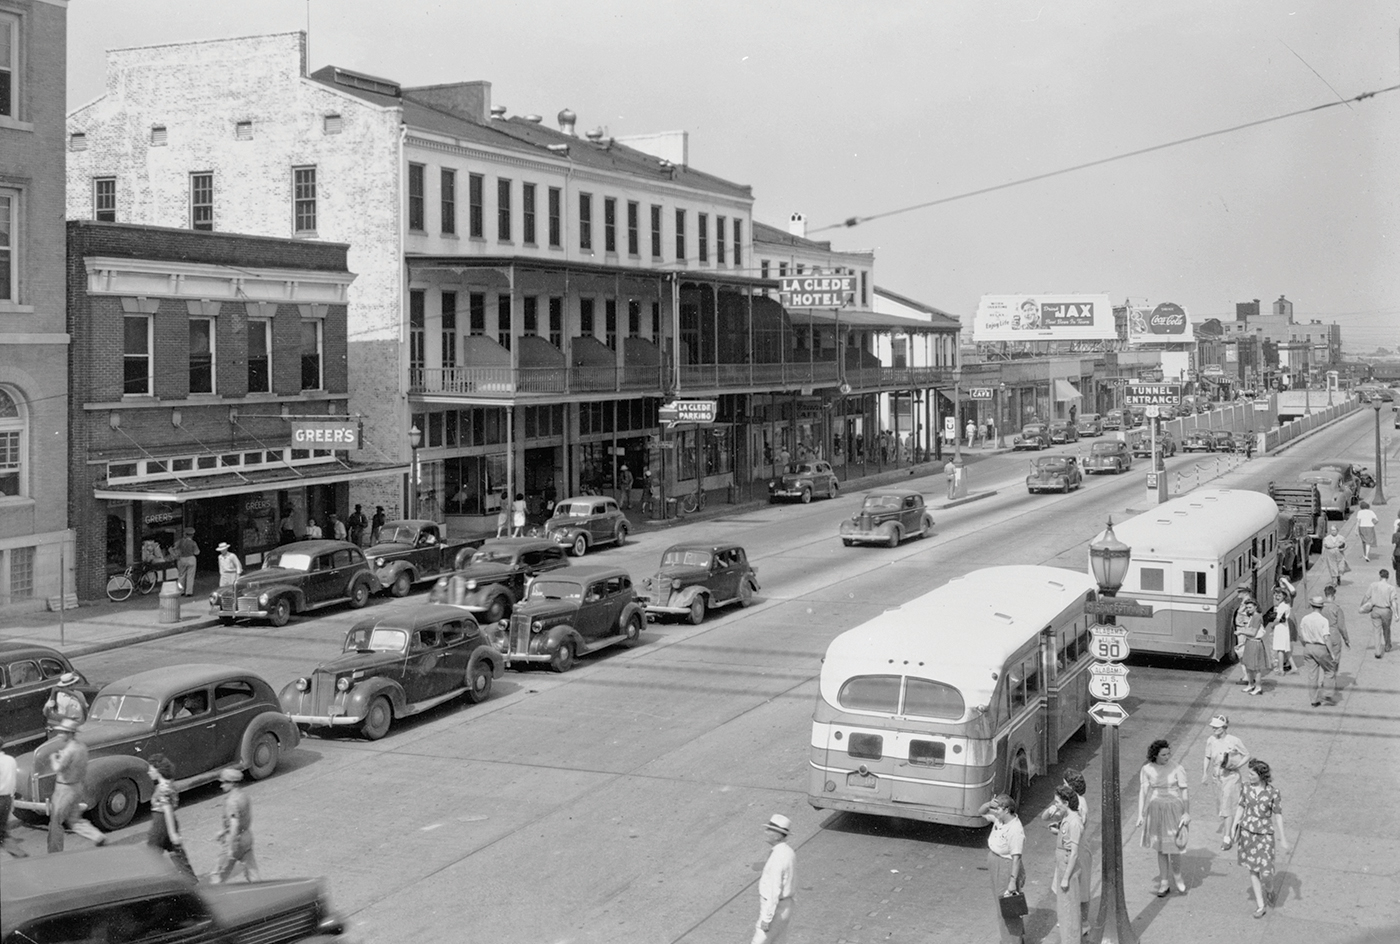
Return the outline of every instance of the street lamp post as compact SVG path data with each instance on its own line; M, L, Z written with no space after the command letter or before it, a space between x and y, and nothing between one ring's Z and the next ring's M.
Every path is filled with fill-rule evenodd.
M409 489L408 502L409 516L412 520L417 518L418 510L418 471L417 452L422 442L422 431L414 424L409 431L409 443L411 450L411 464L409 478Z
M1373 405L1375 412L1375 461L1376 465L1375 478L1375 485L1371 499L1371 505L1382 505L1387 503L1383 488L1384 468L1382 464L1383 458L1381 439L1381 414L1382 402L1378 397L1373 400Z
M1139 944L1124 899L1119 755L1119 727L1107 724L1104 728L1101 813L1102 877L1101 907L1089 935L1090 944ZM1114 597L1122 585L1131 560L1131 548L1116 538L1110 519L1104 533L1089 545L1090 566L1101 596ZM1112 615L1097 617L1101 623L1115 623Z
M1000 451L1004 446L1004 432L1003 428L1006 411L1006 400L1007 390L1005 382L1000 382L997 391L998 395L996 411L996 448Z

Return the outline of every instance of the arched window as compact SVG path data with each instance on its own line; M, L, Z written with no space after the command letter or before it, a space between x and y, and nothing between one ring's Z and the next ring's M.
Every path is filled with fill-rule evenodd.
M25 490L25 478L23 471L26 442L26 421L17 397L4 387L0 387L0 498L21 496Z

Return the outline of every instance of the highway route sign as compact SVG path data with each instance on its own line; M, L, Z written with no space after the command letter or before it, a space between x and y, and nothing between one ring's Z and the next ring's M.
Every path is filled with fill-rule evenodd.
M1084 604L1084 611L1087 615L1125 617L1152 618L1154 611L1152 605L1143 605L1132 599L1112 597L1088 601Z
M715 420L717 400L676 400L662 405L657 412L659 421L669 427L681 423L692 423L704 425L713 424Z
M1160 415L1160 406L1156 404L1148 404L1144 409L1145 416L1149 418L1158 418Z
M1089 691L1092 696L1103 701L1118 701L1130 695L1130 687L1127 679L1128 671L1127 667L1117 663L1095 663L1089 667L1090 678Z
M1118 726L1129 717L1128 712L1119 704L1112 702L1099 702L1090 707L1088 711L1090 718L1101 725L1108 726Z
M1120 662L1132 652L1128 642L1128 631L1124 628L1112 625L1091 627L1090 653L1095 659L1108 662Z

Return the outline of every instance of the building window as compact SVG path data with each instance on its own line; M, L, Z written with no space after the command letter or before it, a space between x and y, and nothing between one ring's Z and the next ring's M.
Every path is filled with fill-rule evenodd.
M699 263L707 263L709 254L708 237L708 214L700 213L697 216L698 258Z
M765 259L760 261L760 277L763 279L768 279L770 275L770 261Z
M555 348L562 349L562 319L563 299L557 296L551 296L549 300L549 341Z
M315 234L317 227L317 191L316 166L293 168L294 202L294 232L300 234Z
M408 167L408 226L410 230L421 232L425 230L425 165L410 163Z
M636 337L640 336L640 326L641 310L640 303L634 299L629 299L628 304L628 337Z
M561 192L559 188L550 187L548 191L548 209L549 247L554 248L562 248L562 229Z
M527 335L538 335L538 296L526 296L523 300L523 319L522 334Z
M16 396L4 388L0 388L0 497L18 497L26 491L26 482L23 466L25 443L26 424Z
M323 133L328 134L339 134L342 130L342 116L338 114L332 113L323 116Z
M653 301L652 306L652 331L651 338L654 343L659 343L661 338L660 324L661 322L661 305L659 301Z
M609 197L604 199L604 240L606 253L616 253L616 199Z
M441 291L441 367L446 368L456 367L457 362L457 291Z
M592 298L580 298L580 337L595 337L595 304Z
M676 254L676 258L678 261L686 259L686 238L685 229L686 211L682 209L676 209L675 214L676 230L675 234Z
M150 131L150 146L165 146L168 142L168 134L166 126L162 125L153 125Z
M112 177L93 179L93 218L98 221L115 222L116 218L116 178Z
M209 318L191 318L189 324L189 394L214 394L214 352L215 339L214 320Z
M440 174L440 196L441 232L445 235L456 235L456 202L455 195L456 173L454 169L442 168Z
M629 201L627 207L628 247L628 254L634 257L639 256L639 206L637 202Z
M426 292L421 289L411 289L409 295L409 321L410 367L411 373L423 371L425 365L425 314Z
M245 141L253 139L253 122L249 120L235 122L235 136L236 140Z
M788 262L780 261L778 265L778 274L779 278L786 277L789 271Z
M592 250L592 195L587 193L579 193L579 246L581 250Z
M510 179L498 178L498 240L504 242L510 242L512 225L511 191L512 183Z
M650 210L650 234L651 254L654 260L662 258L661 247L661 221L662 207L658 205L651 205Z
M509 350L511 346L512 335L511 330L511 296L507 294L499 294L497 301L497 340L502 347Z
M860 272L861 298L861 305L868 308L868 273L865 269Z
M213 173L196 173L190 175L190 225L193 230L213 231Z
M743 224L741 219L736 218L732 221L733 227L733 264L737 267L742 267Z
M716 216L716 264L725 264L726 260L726 251L725 230L726 218L723 216Z
M18 302L18 281L15 263L14 234L18 229L18 193L13 191L0 190L0 301Z
M323 325L321 319L303 319L301 323L301 390L318 390L322 388Z
M484 238L484 176L479 174L469 174L469 238Z
M87 137L85 133L81 132L75 132L70 134L69 145L70 150L77 151L87 150Z
M124 318L124 395L148 395L152 392L151 369L151 318L147 315L129 316Z
M469 293L469 334L473 336L485 336L485 295L481 293Z
M605 343L610 349L617 350L617 300L609 297L605 302Z
M522 183L522 240L527 245L534 245L536 241L536 185L532 183Z
M0 116L12 118L17 116L18 87L15 77L18 73L19 61L19 17L5 13L0 13Z
M248 393L271 393L271 329L272 323L270 319L249 319L247 331Z

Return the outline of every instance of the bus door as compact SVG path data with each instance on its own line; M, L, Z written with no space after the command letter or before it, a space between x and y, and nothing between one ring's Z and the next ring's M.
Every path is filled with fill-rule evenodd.
M1010 791L1018 771L1027 777L1046 770L1044 744L1046 727L1049 721L1045 688L1045 677L1041 664L1041 648L1038 643L1036 648L1014 657L1005 668L1005 688L1009 703L1009 727L1004 736L998 739L998 769L1000 789Z
M1047 674L1049 685L1047 696L1049 719L1045 749L1046 764L1058 763L1058 751L1075 732L1084 729L1089 705L1088 670L1090 663L1088 617L1082 615L1046 630L1046 663L1053 670Z

